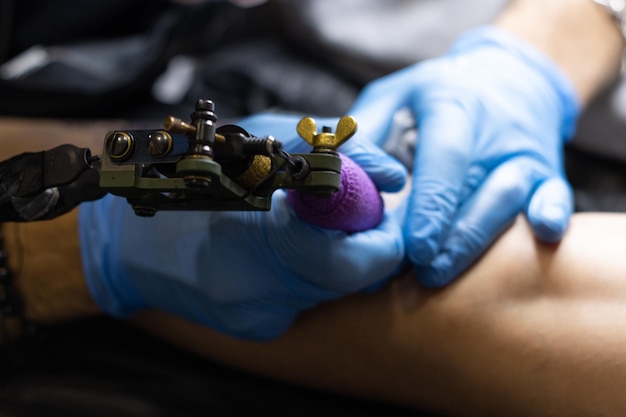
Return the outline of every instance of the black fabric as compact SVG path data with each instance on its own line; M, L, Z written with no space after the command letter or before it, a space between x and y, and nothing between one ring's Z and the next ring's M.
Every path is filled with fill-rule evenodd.
M99 318L74 322L41 330L39 336L22 341L0 351L0 417L166 417L223 417L227 416L258 417L318 417L322 416L361 417L435 417L428 414L389 405L348 398L254 376L219 365L175 348L122 322L106 318Z
M241 9L224 2L201 2L192 5L163 1L102 1L88 2L71 0L61 3L42 0L26 0L22 1L0 0L1 10L13 16L8 25L0 31L0 43L4 49L0 74L0 114L36 117L132 117L139 113L144 114L155 104L150 92L153 83L174 56L185 55L200 57L219 48L227 48L243 39L256 38L269 35L273 26L264 8ZM10 70L10 63L24 56L38 57L35 61L41 64L27 66L28 70Z
M153 0L149 2L138 0L90 0L87 8L84 1L78 0L64 0L60 2L53 2L45 0L2 0L3 8L12 18L12 26L10 47L0 59L11 57L28 48L38 44L47 46L74 42L78 39L104 39L125 36L147 30L152 26L152 22L168 7L168 2L163 0Z

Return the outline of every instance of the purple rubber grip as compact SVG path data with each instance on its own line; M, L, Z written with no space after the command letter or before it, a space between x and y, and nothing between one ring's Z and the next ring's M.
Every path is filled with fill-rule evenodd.
M382 199L374 183L361 167L345 155L340 154L342 163L341 168L341 180L339 190L329 197L322 197L309 193L296 190L287 190L288 203L300 218L314 225L329 229L344 231L350 233L359 232L373 228L379 225L382 220L384 212L384 207Z

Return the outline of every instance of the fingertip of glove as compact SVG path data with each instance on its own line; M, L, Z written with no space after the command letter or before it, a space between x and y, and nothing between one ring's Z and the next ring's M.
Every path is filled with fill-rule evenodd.
M391 279L384 279L372 284L371 284L363 289L362 292L368 294L372 294L377 292L383 288L389 281Z
M471 264L469 259L456 252L444 252L437 255L428 265L416 266L415 269L418 281L427 288L442 288L449 285L459 277L467 267Z
M573 211L573 196L570 186L561 177L554 177L542 183L535 192L526 209L527 218L535 236L540 240L547 243L554 243L559 241L565 233L568 227L570 218Z
M425 245L421 245L411 244L407 239L407 257L411 263L418 266L426 264L433 259L433 254L432 250Z
M533 217L529 218L530 225L536 237L540 240L547 243L556 243L563 237L567 229L569 221L569 215L563 210L559 208L555 208L551 210L544 210L542 213L542 217Z
M440 227L428 217L418 216L414 216L408 220L408 226L404 231L404 238L406 245L407 256L413 264L423 266L432 262L439 250L439 246L435 237L440 235ZM411 216L411 212L407 215Z
M567 230L572 211L571 207L560 204L531 204L528 209L527 218L536 237L543 242L554 243L560 240Z
M390 167L379 174L371 175L370 176L379 189L380 191L394 193L401 191L406 185L408 178L408 173L402 165L396 166L390 166Z
M435 289L442 288L448 285L453 281L453 277L450 273L450 269L446 268L443 269L432 265L426 266L416 266L415 269L417 280L426 287Z
M379 154L372 154L364 157L358 156L350 156L352 160L356 162L368 175L376 185L379 190L385 192L398 192L404 188L408 179L408 172L402 163L393 157L382 152Z

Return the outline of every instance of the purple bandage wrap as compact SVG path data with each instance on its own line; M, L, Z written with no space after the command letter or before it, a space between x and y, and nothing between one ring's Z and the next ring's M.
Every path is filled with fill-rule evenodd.
M379 225L382 220L384 212L384 207L382 199L374 183L361 167L345 155L340 154L342 163L341 174L341 180L339 190L330 197L322 197L296 190L288 190L288 203L301 219L320 227L352 233L359 232L374 228Z

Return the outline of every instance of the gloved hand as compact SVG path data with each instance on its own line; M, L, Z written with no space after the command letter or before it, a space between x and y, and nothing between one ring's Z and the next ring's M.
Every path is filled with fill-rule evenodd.
M145 308L161 309L235 337L260 340L271 339L285 332L299 312L320 303L358 291L388 278L404 260L404 247L400 223L387 214L377 229L353 234L319 228L301 221L286 204L286 192L278 189L273 196L272 209L268 212L159 212L152 218L137 217L125 199L112 196L81 206L79 223L83 262L87 284L94 299L105 311L114 316L123 317ZM369 142L341 149L373 176L381 190L398 190L406 179L406 169ZM237 123L256 136L272 134L292 151L302 139L297 138L295 127L299 118L282 116L258 116Z
M447 55L412 66L374 82L365 88L350 113L360 122L362 134L381 144L386 140L395 111L409 108L415 116L419 135L414 163L412 188L404 230L408 257L417 267L418 278L425 284L434 287L446 285L475 261L520 212L524 211L537 237L546 242L557 242L566 231L573 206L572 192L563 174L562 151L564 142L573 135L580 105L572 84L554 63L540 52L512 35L489 25L475 30L460 38Z

